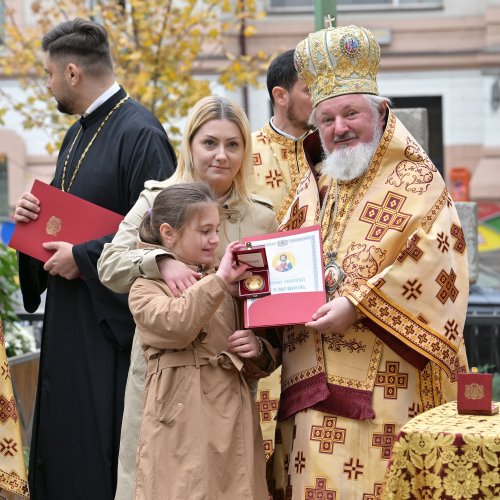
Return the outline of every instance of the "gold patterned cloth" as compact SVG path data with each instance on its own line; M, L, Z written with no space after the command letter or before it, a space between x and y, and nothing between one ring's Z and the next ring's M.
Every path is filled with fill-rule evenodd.
M337 499L375 498L380 490L393 442L401 427L416 414L456 399L456 374L467 369L463 333L468 297L468 278L465 240L458 216L443 180L425 153L393 113L389 113L387 125L369 168L360 179L337 183L323 177L318 185L304 182L293 203L306 219L321 222L325 262L328 252L337 252L336 261L346 276L330 297L345 296L355 305L359 319L346 333L328 332L322 334L300 325L285 327L283 335L282 389L278 417L274 471L275 498L302 499L307 492L328 491ZM323 187L326 191L323 221L318 221L320 210L319 193ZM296 216L289 210L282 225Z
M259 130L252 133L253 168L252 191L271 200L279 223L293 200L298 184L309 169L308 163L305 156L303 142L304 136L295 140L284 136L275 131L271 125L268 123Z
M500 415L487 416L469 415L458 415L456 402L449 402L415 417L402 427L394 444L392 457L389 462L382 493L382 500L431 499L500 499L500 476L499 472L500 450Z
M14 396L5 346L2 323L0 319L0 374L1 378L0 391L0 498L23 498L29 498L26 468L24 460L19 414Z

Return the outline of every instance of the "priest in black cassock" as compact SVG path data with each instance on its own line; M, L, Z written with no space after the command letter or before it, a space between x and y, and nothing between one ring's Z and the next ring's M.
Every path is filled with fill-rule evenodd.
M40 294L47 290L40 360L39 377L29 467L29 483L32 500L112 500L114 496L123 402L134 324L128 308L127 295L114 293L100 283L95 266L105 243L112 240L110 236L76 245L61 241L46 243L44 247L55 252L45 264L23 254L19 254L19 272L25 309L32 313L40 305ZM175 154L159 121L115 82L107 34L102 26L90 21L76 19L59 24L43 37L47 86L55 98L62 113L82 115L67 133L59 153L53 186L108 209L125 215L134 204L147 179L166 179L174 172ZM25 192L18 201L14 218L17 223L29 223L44 207L33 195Z

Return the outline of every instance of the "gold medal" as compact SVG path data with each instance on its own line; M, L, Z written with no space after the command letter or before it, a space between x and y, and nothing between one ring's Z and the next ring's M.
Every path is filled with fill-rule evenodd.
M249 277L244 280L244 284L247 289L248 290L252 292L260 291L264 288L265 282L263 278L262 277L257 275L252 275L254 276Z

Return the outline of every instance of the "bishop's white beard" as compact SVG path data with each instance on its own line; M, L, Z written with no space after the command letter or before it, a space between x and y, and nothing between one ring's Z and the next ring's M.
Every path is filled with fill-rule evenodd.
M381 137L383 133L382 127L377 123L373 123L374 127L374 136L371 142L359 144L353 147L342 147L333 151L323 161L321 169L322 173L342 181L349 181L361 177L368 168L379 143ZM325 148L323 143L323 150Z

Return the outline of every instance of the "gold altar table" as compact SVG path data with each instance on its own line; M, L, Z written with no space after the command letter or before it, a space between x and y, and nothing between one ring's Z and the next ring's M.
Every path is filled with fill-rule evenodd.
M427 499L451 500L460 499L500 499L500 477L499 473L500 451L500 416L461 415L457 413L456 402L450 402L428 411L413 418L403 426L394 444L385 479L381 500Z

